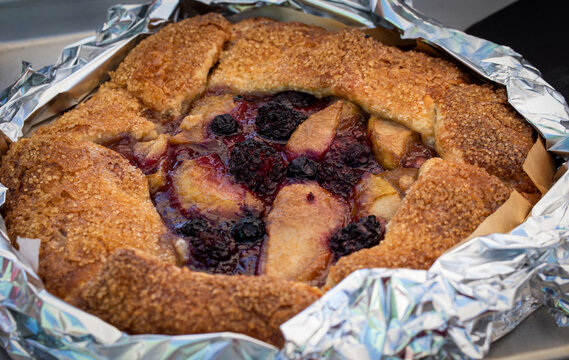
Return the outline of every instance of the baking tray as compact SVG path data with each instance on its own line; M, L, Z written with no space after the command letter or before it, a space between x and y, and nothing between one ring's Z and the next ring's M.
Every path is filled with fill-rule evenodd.
M117 0L91 1L87 7L85 1L53 1L49 3L34 1L20 1L4 3L0 0L0 51L0 90L8 86L18 77L22 59L31 62L36 69L55 62L63 46L67 45L94 33L94 28L103 23L107 7ZM569 328L559 328L546 310L542 308L532 314L512 332L493 344L487 359L569 359ZM69 28L61 27L61 20L69 19ZM122 2L125 3L139 3L139 0ZM0 358L8 357L0 351Z

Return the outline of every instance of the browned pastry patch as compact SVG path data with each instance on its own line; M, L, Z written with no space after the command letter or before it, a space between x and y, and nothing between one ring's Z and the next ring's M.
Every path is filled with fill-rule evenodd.
M327 286L333 286L355 270L380 267L426 269L444 252L472 233L480 223L508 199L511 189L503 184L500 180L477 167L466 164L460 164L436 158L428 161L423 165L419 178L414 184L404 199L399 210L389 223L385 238L378 246L360 251L342 258L331 268L327 282Z
M72 137L79 140L84 140L99 143L106 143L117 139L124 134L136 139L153 138L157 135L154 124L143 116L144 108L137 99L124 90L110 83L106 83L101 86L96 94L90 99L62 115L53 123L37 130L38 135L51 135Z
M177 263L174 247L174 240L150 201L147 182L141 173L120 155L94 143L78 141L61 137L56 139L43 136L30 139L23 139L11 146L7 155L3 158L0 173L0 181L9 188L18 190L8 192L5 211L9 236L15 241L16 236L41 239L39 273L49 291L63 299L100 269L110 254L117 248L134 248L142 250L169 264Z
M319 290L304 284L282 280L271 281L265 277L253 277L214 275L196 272L166 264L143 253L130 250L120 250L113 254L100 274L73 295L71 303L132 334L142 334L146 333L175 335L231 331L245 334L278 346L283 345L283 337L278 329L280 325L318 299L321 294Z
M235 43L222 53L218 67L209 79L209 88L228 88L238 93L274 93L285 90L297 90L309 92L319 96L335 95L351 100L372 114L399 122L429 138L433 135L434 107L431 95L440 93L450 85L464 82L465 76L457 67L446 61L413 51L404 52L396 48L383 45L362 32L354 29L330 32L320 28L297 23L284 24L259 20L258 25L247 24L246 31L234 31Z
M505 90L495 90L488 86L464 85L453 87L446 92L437 100L438 106L438 112L435 130L436 150L445 159L479 166L521 192L536 193L537 189L524 171L522 167L527 155L534 143L533 131L530 125L508 104Z
M235 107L235 103L232 95L213 95L205 96L195 101L189 114L184 117L180 125L181 132L176 135L172 140L177 143L200 143L205 141L208 136L208 128L212 120L218 115L227 113Z
M115 72L111 76L114 82L124 87L132 94L141 99L145 105L161 112L176 115L183 113L193 98L203 92L205 83L209 70L216 62L223 45L229 37L229 31L230 23L219 14L209 14L202 16L190 18L167 26L156 34L144 40L134 49L128 55Z

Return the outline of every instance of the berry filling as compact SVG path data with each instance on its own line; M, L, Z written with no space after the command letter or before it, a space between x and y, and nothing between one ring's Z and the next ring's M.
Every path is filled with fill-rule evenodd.
M231 151L229 162L229 171L236 181L244 184L253 191L261 195L273 194L284 177L286 166L282 155L276 150L262 141L250 138L236 144Z
M214 273L256 275L262 271L263 250L268 238L265 227L272 204L281 188L296 183L315 182L352 208L354 204L354 188L366 173L378 174L384 171L376 161L366 132L367 118L362 112L357 120L339 127L327 151L317 155L310 153L293 155L285 150L286 142L302 122L315 113L328 107L335 99L329 98L318 99L311 95L290 91L271 96L237 96L233 98L235 106L230 112L213 117L207 125L205 139L202 143L185 143L181 141L168 141L168 135L160 135L157 139L141 143L127 137L106 145L121 154L148 177L152 201L168 227L188 243L187 266L193 270ZM375 246L383 239L386 221L373 215L359 219L354 215L354 219L346 219L347 224L330 235L328 246L335 261L358 250ZM433 149L421 144L413 146L401 162L401 166L418 168L430 157L437 156ZM163 126L164 134L175 136L184 130ZM310 192L305 198L309 204L319 200ZM179 184L189 187L181 194ZM213 203L210 209L200 205ZM184 117L175 120L178 126ZM200 186L194 187L195 182L203 182Z
M343 256L345 256L365 248L370 248L379 244L379 242L383 239L385 231L385 224L382 220L378 221L375 216L372 215L362 219L357 222L352 222L332 235L330 242L330 248L332 251L336 260Z

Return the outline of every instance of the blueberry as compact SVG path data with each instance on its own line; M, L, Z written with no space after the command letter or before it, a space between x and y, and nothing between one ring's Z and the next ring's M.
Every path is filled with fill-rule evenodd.
M238 125L236 120L229 114L223 114L215 117L212 121L210 127L213 132L218 135L229 135L235 133L238 129Z
M251 216L240 219L234 226L231 231L231 234L237 243L252 243L259 242L263 237L265 233L265 225L261 220Z
M291 178L310 179L314 179L317 174L317 164L313 161L303 156L301 156L292 160L289 165L287 169L287 176Z

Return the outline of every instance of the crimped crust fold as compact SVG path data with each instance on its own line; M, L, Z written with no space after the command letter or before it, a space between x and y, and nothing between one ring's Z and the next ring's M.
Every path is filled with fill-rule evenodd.
M280 325L318 299L321 294L319 290L301 283L257 277L214 275L196 272L166 264L141 252L130 250L120 250L111 256L101 273L73 294L71 303L109 322L130 333L137 334L150 333L175 335L229 331L241 333L263 340L277 346L283 346L283 339L279 329Z

